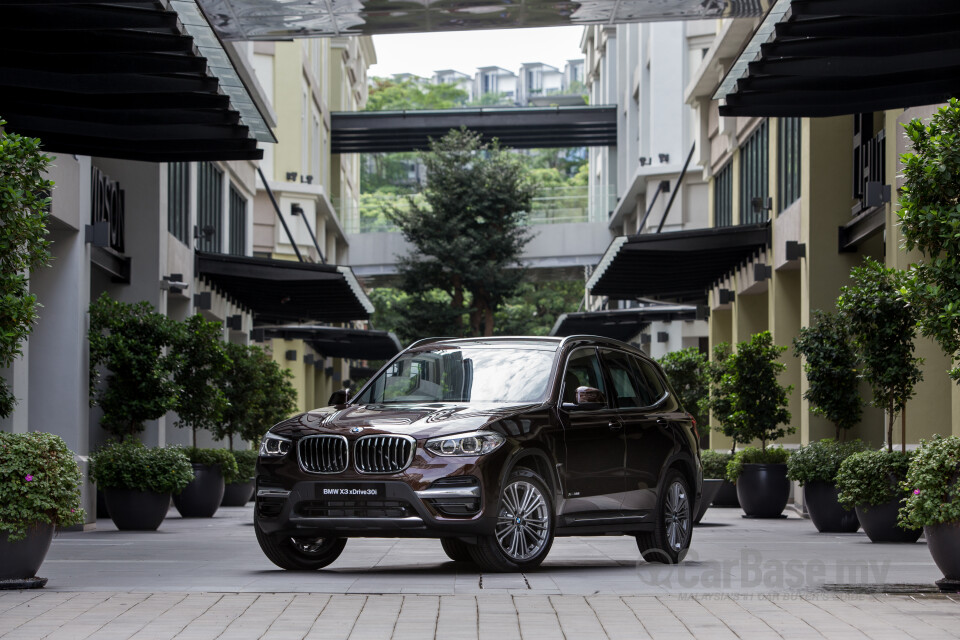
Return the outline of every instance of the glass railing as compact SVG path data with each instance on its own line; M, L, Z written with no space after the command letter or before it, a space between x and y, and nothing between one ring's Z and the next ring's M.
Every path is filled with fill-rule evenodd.
M616 204L616 189L608 185L590 189L586 186L554 186L541 188L533 199L527 219L530 225L595 222L605 224ZM391 208L402 209L408 206L406 196L398 194L373 193L361 195L360 201L334 198L333 203L346 233L394 232L398 230L387 214Z

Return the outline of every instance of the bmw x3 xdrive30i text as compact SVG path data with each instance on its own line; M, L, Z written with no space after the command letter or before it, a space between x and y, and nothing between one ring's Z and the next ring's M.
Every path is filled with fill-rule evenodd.
M475 562L487 571L519 571L536 567L546 558L555 536L615 534L635 535L641 556L650 561L678 563L689 546L702 480L698 443L692 418L684 411L659 366L639 350L618 341L589 336L562 338L495 338L426 340L413 344L382 368L349 402L304 413L273 426L262 441L257 468L255 531L262 550L275 565L292 570L319 569L336 560L350 537L435 537L452 560Z

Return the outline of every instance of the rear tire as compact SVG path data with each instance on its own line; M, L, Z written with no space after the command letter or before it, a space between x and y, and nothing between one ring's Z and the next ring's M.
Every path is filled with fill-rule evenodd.
M499 497L494 535L480 537L477 544L470 547L471 558L486 572L519 572L533 569L540 565L548 554L553 542L554 518L551 494L545 482L535 473L527 469L519 469L512 472L506 481Z
M685 478L679 471L669 470L662 485L663 489L658 494L655 527L654 531L636 534L637 545L644 560L653 563L676 564L682 560L689 548L692 535L692 523L693 519L691 497Z
M449 558L456 562L473 562L470 550L474 545L467 543L455 538L441 538L440 541L444 551Z
M327 566L335 561L341 555L346 543L346 538L300 537L296 538L271 536L262 531L259 525L255 520L255 531L258 543L267 558L277 566L286 570L299 571L308 571L317 570Z

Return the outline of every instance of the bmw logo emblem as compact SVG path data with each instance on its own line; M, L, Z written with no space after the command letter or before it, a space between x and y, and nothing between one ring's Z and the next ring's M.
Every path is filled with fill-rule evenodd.
M363 431L363 427L357 426L350 429L351 433L359 433Z

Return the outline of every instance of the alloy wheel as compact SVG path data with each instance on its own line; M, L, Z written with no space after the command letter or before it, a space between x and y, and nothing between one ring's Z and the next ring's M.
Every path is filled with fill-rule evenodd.
M664 519L668 543L671 548L678 551L682 549L688 535L690 524L690 515L689 502L686 489L681 482L675 481L669 486L664 505Z
M508 485L504 490L495 531L498 544L507 557L515 561L523 561L535 557L549 541L550 515L546 499L536 486L524 480L519 480Z

